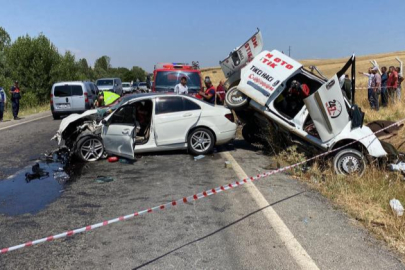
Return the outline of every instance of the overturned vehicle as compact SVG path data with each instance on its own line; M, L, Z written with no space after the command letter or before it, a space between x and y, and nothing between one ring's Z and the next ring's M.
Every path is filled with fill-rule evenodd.
M112 106L107 108L89 110L81 114L73 114L62 120L59 129L53 139L57 140L59 145L63 146L83 161L95 161L108 155L114 155L129 159L135 159L135 154L151 152L187 149L192 155L203 155L212 151L215 145L225 144L235 138L237 126L234 122L233 115L230 110L222 106L214 106L190 96L165 94L131 94L123 97Z
M375 158L387 157L386 143L380 141L369 128L363 125L364 114L354 102L355 92L355 58L354 54L337 74L328 79L314 67L310 70L305 69L303 65L279 51L262 51L261 35L259 30L255 35L244 44L236 49L224 60L220 62L223 71L227 79L228 89L225 100L226 105L235 112L239 119L244 125L242 132L244 139L250 143L257 143L260 139L258 135L264 132L265 128L271 128L288 145L295 145L311 156L340 148L328 156L333 157L333 164L335 172L339 174L361 174L365 171L367 163ZM347 72L351 72L351 93L346 94L341 87L341 80Z

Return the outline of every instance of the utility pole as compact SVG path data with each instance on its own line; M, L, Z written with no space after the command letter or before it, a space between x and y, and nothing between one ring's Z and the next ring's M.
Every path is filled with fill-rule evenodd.
M289 46L288 53L289 58L291 55L291 46Z

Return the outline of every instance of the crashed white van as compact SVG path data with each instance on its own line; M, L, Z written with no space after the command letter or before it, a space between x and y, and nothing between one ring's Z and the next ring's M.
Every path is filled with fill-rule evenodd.
M261 130L265 126L276 130L287 144L295 144L311 156L344 146L349 143L354 143L337 151L332 153L335 172L341 174L363 173L366 167L368 157L378 158L388 155L381 143L368 127L363 126L364 113L342 93L339 79L351 68L352 89L355 89L355 56L351 57L345 66L332 78L327 79L319 71L319 75L305 69L303 65L279 51L261 51L262 45L260 30L248 42L234 50L225 60L220 62L223 71L228 80L227 83L229 88L225 101L227 106L235 111L239 119L245 124L242 132L245 140L251 143L257 142ZM291 97L292 86L298 82L301 86L305 84L309 91L304 98ZM256 40L256 52L250 53L250 57L246 57L249 53L245 48L253 47ZM351 94L354 98L354 90ZM258 39L261 43L257 44Z

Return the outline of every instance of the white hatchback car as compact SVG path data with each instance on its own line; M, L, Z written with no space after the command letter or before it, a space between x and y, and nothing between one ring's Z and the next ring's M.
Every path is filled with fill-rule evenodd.
M188 149L190 153L195 155L206 154L212 151L215 145L225 144L235 138L237 125L235 124L232 112L223 106L215 106L189 96L165 94L137 94L123 97L120 103L112 107L114 111L104 118L102 114L107 110L90 110L82 114L75 114L63 119L55 137L60 145L63 140L66 147L84 161L95 161L101 158L105 153L133 159L136 153L173 150Z

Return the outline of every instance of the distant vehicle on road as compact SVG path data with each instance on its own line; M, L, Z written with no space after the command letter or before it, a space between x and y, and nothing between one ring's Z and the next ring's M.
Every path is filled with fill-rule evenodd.
M137 90L143 93L145 93L149 92L149 90L147 86L147 83L145 82L139 82L137 86Z
M94 83L90 82L70 81L72 82L60 82L56 83L52 86L50 99L51 111L54 119L59 119L63 115L67 115L73 113L80 113L92 108L98 92L98 88Z
M121 95L123 94L123 90L122 83L120 78L102 78L97 80L96 84L100 91L111 91L117 94Z
M152 92L174 92L175 87L180 81L182 77L186 77L189 94L196 95L202 88L202 81L201 74L200 70L194 69L191 65L180 63L160 63L155 65L153 76L154 76L154 80L152 86Z
M138 153L187 149L193 155L207 154L213 150L214 146L224 144L235 138L237 126L234 122L233 115L230 110L222 106L214 106L205 102L189 96L185 96L162 94L134 94L123 97L119 103L112 106L109 110L112 111L108 116L100 118L99 110L90 110L82 114L74 114L62 120L59 129L54 137L59 143L63 140L66 147L84 161L95 161L101 158L105 153L131 159Z
M122 82L123 94L131 93L135 90L134 89L131 85L130 82Z

